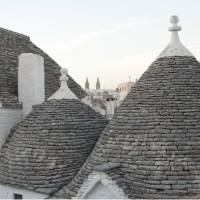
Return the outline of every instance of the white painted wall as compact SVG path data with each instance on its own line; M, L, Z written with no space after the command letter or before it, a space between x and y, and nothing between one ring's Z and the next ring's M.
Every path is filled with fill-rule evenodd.
M22 120L22 110L20 109L8 109L0 108L0 150L3 144L4 144L7 137L10 132L10 128L11 128L15 125Z
M43 57L30 53L24 53L19 56L18 78L18 91L19 101L23 103L23 114L24 118L32 109L32 106L35 105L43 103L45 99L45 95L44 76L44 61Z
M43 194L30 191L16 188L10 186L4 185L0 185L0 199L13 199L14 192L15 193L21 194L23 195L23 199L44 199L48 196L47 195Z
M91 96L87 96L83 98L82 97L81 102L88 105L97 112L104 116L105 116L106 113L105 110L104 111L101 107L101 105L97 104L98 105L93 105L92 102L91 98L93 98Z
M93 171L84 182L78 192L74 199L127 199L122 189L117 186L117 185L106 173L102 172Z
M87 94L87 96L81 99L81 102L86 104L90 106L91 107L92 107L91 98L91 96L88 96Z
M100 182L98 182L95 186L85 197L85 199L121 199L121 197L116 194L107 187Z

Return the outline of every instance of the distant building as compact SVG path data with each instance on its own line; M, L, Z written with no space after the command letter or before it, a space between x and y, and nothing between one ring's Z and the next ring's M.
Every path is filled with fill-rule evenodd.
M88 78L86 78L85 89L85 90L89 90L89 83Z
M121 99L124 99L130 90L131 88L135 83L136 82L129 81L128 82L124 82L119 84L117 87L117 89L120 95Z
M100 84L99 77L97 77L96 88L96 90L99 90L100 88Z
M87 77L86 79L85 88L88 95L88 96L85 103L89 104L93 109L105 116L106 116L107 119L111 119L115 112L116 108L120 106L121 102L119 93L117 90L111 89L101 89L100 86L101 86L99 78L97 78L96 87L96 89L89 89L89 82Z

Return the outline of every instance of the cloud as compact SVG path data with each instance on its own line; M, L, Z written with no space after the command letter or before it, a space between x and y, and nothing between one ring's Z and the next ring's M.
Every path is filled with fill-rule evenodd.
M117 32L131 28L135 25L136 25L136 22L129 22L129 23L117 26L110 28L97 31L87 33L74 38L75 39L73 39L62 44L62 46L64 46L71 49L72 48L77 48L91 40L92 40L105 35Z
M45 50L52 56L57 60L57 62L64 66L65 62L66 64L66 60L70 60L70 59L76 50L85 44L93 40L106 35L114 33L131 28L136 25L139 24L139 21L135 22L129 22L125 24L120 25L105 29L104 29L97 31L89 32L85 34L80 35L70 40L66 40L66 39L63 40L49 41L49 39L45 39L45 37L43 37L41 41L39 37L35 37L42 45L44 50ZM67 62L68 63L70 63L71 62ZM75 51L72 50L74 49Z

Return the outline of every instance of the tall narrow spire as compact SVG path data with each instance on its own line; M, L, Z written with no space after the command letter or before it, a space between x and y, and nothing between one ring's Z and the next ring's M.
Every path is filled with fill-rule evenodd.
M96 88L96 90L99 90L100 88L100 84L99 77L97 77Z
M47 100L56 99L78 99L74 93L70 90L67 84L68 78L69 80L68 73L67 69L64 69L64 68L60 70L61 74L60 78L61 84L60 88Z
M171 16L170 21L172 24L172 26L167 29L171 32L171 37L170 42L166 48L162 51L158 57L159 58L163 57L178 56L193 56L191 52L182 44L179 38L178 31L181 31L182 29L182 27L178 25L179 20L178 16L174 15L175 16Z
M88 76L86 79L85 86L85 90L89 90L89 85Z

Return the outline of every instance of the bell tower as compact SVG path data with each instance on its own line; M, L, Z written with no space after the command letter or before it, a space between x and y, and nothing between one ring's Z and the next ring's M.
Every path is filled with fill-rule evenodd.
M100 88L100 84L99 77L97 77L96 88L96 90L99 90Z
M89 90L89 85L88 76L86 79L85 86L85 90Z

